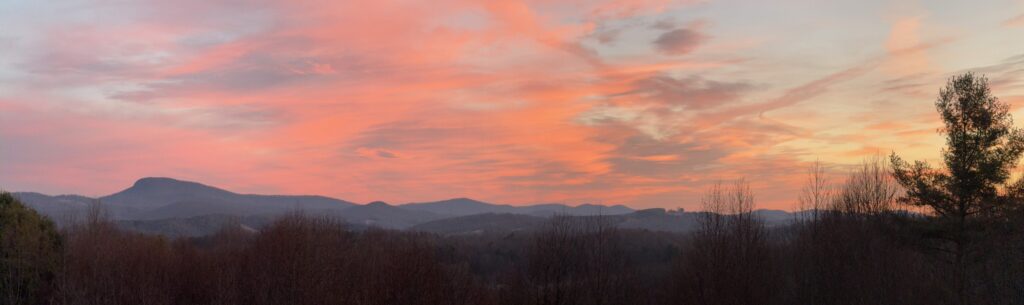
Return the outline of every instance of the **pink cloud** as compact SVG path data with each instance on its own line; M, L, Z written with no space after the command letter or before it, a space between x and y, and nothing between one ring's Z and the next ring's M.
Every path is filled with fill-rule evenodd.
M674 1L449 1L255 1L242 6L233 1L107 3L100 8L110 20L62 17L23 36L30 37L11 57L18 76L0 86L0 120L11 127L0 131L7 148L0 157L9 166L0 183L12 189L97 195L114 192L142 176L169 176L200 181L243 192L323 194L361 202L373 200L403 202L467 196L501 203L586 202L693 208L703 187L719 179L749 178L767 208L788 208L813 148L786 146L801 139L830 140L800 120L782 120L772 114L836 93L834 89L864 78L891 58L922 54L909 51L927 43L893 44L887 53L838 68L819 69L789 80L751 79L743 76L774 61L730 53L703 55L693 48L736 45L757 37L731 38L704 28L642 28L640 54L608 55L620 50L588 42L602 26L628 23L649 24L688 4ZM922 126L874 122L873 131L913 132ZM914 38L914 23L892 30L892 42ZM655 39L668 54L689 54L682 59L656 54L648 44Z
M1024 14L1010 18L1003 22L1004 27L1005 26L1012 27L1019 27L1024 26Z
M922 22L920 17L905 17L894 22L890 31L888 39L885 46L891 57L885 64L885 70L897 77L901 76L918 75L932 72L936 70L931 64L928 53L928 47L920 47L925 44L921 41L921 24Z

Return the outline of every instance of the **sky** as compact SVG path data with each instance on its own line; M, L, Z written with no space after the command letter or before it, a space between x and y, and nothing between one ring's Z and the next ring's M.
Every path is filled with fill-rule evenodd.
M135 0L0 1L0 189L98 196L120 191L141 177L161 176L202 182L242 193L326 195L352 201L420 202L462 197L507 204L560 203L624 204L636 208L699 208L699 195L714 182L742 179L750 183L760 208L793 209L810 165L819 160L836 179L866 157L895 152L908 159L937 160L943 142L933 100L948 77L971 70L988 76L994 94L1011 105L1015 117L1024 116L1024 1L661 1L657 0L477 1Z

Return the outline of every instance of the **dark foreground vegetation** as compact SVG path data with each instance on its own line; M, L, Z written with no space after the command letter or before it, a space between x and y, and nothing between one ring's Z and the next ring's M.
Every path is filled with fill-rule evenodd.
M349 230L343 222L299 214L285 216L256 232L231 225L212 237L173 239L121 231L96 207L81 221L58 231L49 221L23 206L8 194L0 195L0 304L834 304L1024 304L1024 182L1010 182L1011 173L1024 150L1024 135L1010 123L1007 106L989 95L984 79L968 74L954 78L941 93L937 107L946 123L947 147L943 152L944 168L932 169L924 162L908 163L898 157L869 159L838 182L829 181L823 168L815 165L797 202L804 211L792 224L770 227L754 214L755 197L743 181L713 186L701 200L705 210L696 233L685 234L617 229L601 217L555 216L541 231L505 234L446 236L393 230Z

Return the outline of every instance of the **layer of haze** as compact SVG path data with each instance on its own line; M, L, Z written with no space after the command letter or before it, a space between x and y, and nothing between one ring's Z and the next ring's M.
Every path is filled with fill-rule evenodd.
M791 209L809 163L820 159L837 175L866 156L894 151L911 158L935 160L942 144L932 100L947 76L970 70L988 75L996 94L1012 105L1019 120L1024 114L1024 38L1024 2L1015 1L515 1L322 1L0 1L0 186L8 190L101 195L115 192L142 176L165 176L198 181L242 192L328 195L354 201L383 200L396 203L462 197L514 204L547 202L625 204L635 207L696 207L699 194L710 182L746 177L764 208Z

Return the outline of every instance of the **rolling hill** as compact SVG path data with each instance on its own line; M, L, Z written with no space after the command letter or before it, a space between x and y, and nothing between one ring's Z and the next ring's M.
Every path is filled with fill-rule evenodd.
M295 212L344 220L355 228L376 227L391 229L405 229L444 234L477 234L491 232L513 232L540 228L551 216L560 215L573 217L596 216L605 217L619 228L661 231L683 232L695 229L699 213L668 213L663 209L652 209L637 211L622 205L609 206L589 204L574 206L556 203L519 206L496 204L465 198L397 205L377 201L362 205L343 200L322 196L241 194L199 183L168 178L142 178L123 191L97 198L74 195L51 196L32 192L14 193L21 201L62 225L84 214L92 203L98 202L121 227L135 231L173 236L200 236L214 233L224 225L244 225L248 228L257 229L283 214ZM770 223L786 222L796 215L785 211L759 210L757 214Z

